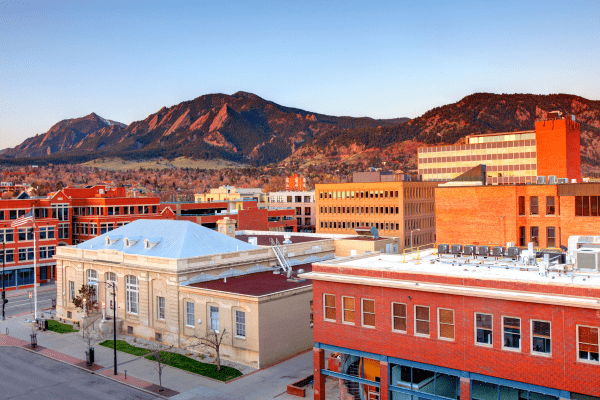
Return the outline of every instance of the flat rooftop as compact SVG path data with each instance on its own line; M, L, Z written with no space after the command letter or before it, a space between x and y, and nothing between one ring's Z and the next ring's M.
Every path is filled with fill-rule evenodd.
M278 240L279 244L283 244L284 238L284 234L278 235L257 234L249 235L238 235L236 234L235 238L246 243L250 237L257 237L257 245L262 246L271 246L270 239ZM292 243L296 243L309 242L328 239L326 237L312 236L294 236L292 235L290 239Z
M416 260L416 253L407 254L403 263L403 255L377 254L372 256L364 255L335 259L317 264L348 269L347 274L352 275L352 269L407 272L464 278L492 280L515 280L521 282L562 284L600 287L600 274L583 271L570 271L571 264L557 264L552 262L546 273L537 265L529 265L507 258L481 257L455 257L451 254L437 255L432 249L420 252L420 260Z
M226 282L222 279L205 282L201 282L188 285L188 286L236 294L254 296L262 296L293 289L296 289L312 285L312 281L308 279L300 282L292 282L288 281L285 271L275 275L272 271L268 271L234 277L228 277ZM293 267L293 271L297 272L298 270L302 269L306 272L312 272L312 264L301 264Z

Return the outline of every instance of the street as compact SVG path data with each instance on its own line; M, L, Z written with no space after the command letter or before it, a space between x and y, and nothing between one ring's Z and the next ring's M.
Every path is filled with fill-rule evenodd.
M0 399L88 399L94 400L107 399L154 399L158 397L103 377L99 375L90 373L26 350L14 347L0 347L0 375L2 379Z
M11 292L7 292L7 298L8 302L5 307L5 315L7 318L13 316L32 312L34 307L33 298L33 288L31 289L27 289L27 292L15 296L11 296ZM51 299L56 297L56 290L45 290L51 287L41 286L38 289L38 310L41 310L51 308ZM32 292L32 297L30 300L28 293ZM55 284L51 286L55 288Z

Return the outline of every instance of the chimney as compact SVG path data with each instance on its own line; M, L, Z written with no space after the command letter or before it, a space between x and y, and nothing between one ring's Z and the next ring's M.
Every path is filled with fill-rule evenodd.
M236 221L231 219L228 217L224 217L224 218L217 221L217 224L218 232L234 238L235 238L235 231Z

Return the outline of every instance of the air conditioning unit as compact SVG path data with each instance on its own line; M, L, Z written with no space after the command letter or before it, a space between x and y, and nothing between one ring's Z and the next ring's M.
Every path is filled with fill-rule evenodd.
M490 253L490 246L479 246L478 251L478 255L483 256L488 256Z
M549 176L548 177L548 183L551 184L556 184L557 182L557 177L553 175Z
M581 248L574 251L575 261L575 269L584 272L599 272L600 258L600 248Z
M518 257L520 253L520 249L517 247L508 247L507 250L507 256L510 258L518 258Z
M568 178L558 178L558 184L565 184L569 182Z
M537 176L537 184L546 184L546 177L544 176Z
M258 244L258 242L257 237L249 237L248 239L248 243L252 245L257 246Z
M438 254L448 254L449 252L449 245L447 244L439 244L438 247Z
M451 253L454 254L461 254L462 252L462 245L455 244L451 246Z
M468 255L472 255L476 254L476 246L472 245L465 245L464 248L464 254Z
M494 246L492 249L492 255L498 257L503 256L504 254L504 250L505 250L503 246Z

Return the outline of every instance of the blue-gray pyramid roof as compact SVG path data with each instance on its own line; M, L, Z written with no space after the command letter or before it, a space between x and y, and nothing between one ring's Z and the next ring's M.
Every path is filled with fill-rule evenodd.
M74 246L79 249L96 250L108 249L121 251L127 254L143 255L176 259L195 257L232 252L258 249L260 248L189 221L139 219L131 223L107 233ZM125 239L130 242L130 246L126 246ZM150 246L146 247L147 241Z

